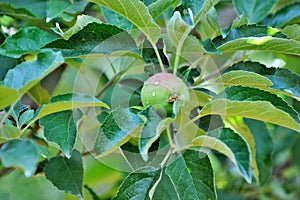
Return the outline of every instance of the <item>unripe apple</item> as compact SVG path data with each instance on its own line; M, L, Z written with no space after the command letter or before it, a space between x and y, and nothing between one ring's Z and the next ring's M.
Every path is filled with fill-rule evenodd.
M150 106L150 105L154 107L159 114L164 117L166 116L168 117L172 115L173 109L173 104L177 101L180 108L188 104L190 98L188 89L185 83L179 78L173 74L167 73L162 72L154 75L145 82L143 87L141 91L141 97L142 103L144 107Z

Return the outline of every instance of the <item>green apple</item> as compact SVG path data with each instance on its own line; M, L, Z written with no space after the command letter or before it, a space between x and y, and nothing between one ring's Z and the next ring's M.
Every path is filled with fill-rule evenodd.
M154 75L145 82L143 87L141 91L141 97L142 103L144 107L153 106L160 115L165 117L166 116L168 117L172 115L173 111L173 104L177 101L180 108L181 108L188 104L190 98L188 89L185 83L179 78L173 74L167 73L162 72Z

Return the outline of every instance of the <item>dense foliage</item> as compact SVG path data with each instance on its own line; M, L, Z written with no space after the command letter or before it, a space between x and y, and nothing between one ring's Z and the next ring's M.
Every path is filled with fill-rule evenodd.
M38 0L16 1L0 0L0 177L0 199L158 199L299 199L300 162L297 156L300 146L299 134L300 130L300 69L299 65L300 47L300 2L296 0L92 0ZM166 82L167 73L174 74ZM164 76L154 78L159 73Z

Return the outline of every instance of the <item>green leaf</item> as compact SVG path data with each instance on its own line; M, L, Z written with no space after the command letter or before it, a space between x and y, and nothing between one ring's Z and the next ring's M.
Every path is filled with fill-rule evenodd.
M248 126L255 140L256 158L257 165L259 170L259 183L262 184L266 183L269 179L271 175L273 162L273 153L274 145L272 139L268 130L264 122L250 119L244 119L245 122Z
M25 14L33 16L39 18L45 18L46 14L46 1L34 0L20 1L2 0L1 0L0 5L1 9L0 10L4 10L8 9L10 11L12 10L16 12L24 15Z
M156 200L165 199L180 200L180 198L179 198L176 190L173 184L170 179L170 177L166 175L165 171L163 171L161 177L161 178L157 186L153 195L153 199L158 199Z
M295 130L296 131L300 132L300 128L299 119L297 112L291 107L282 99L276 95L266 91L258 90L260 89L238 86L233 86L225 89L222 93L217 95L210 103L206 104L200 112L201 117L208 115L214 114L218 114L222 116L237 116L259 120L272 123Z
M2 143L12 139L15 139L19 137L21 132L19 128L15 127L16 126L8 125L5 124L0 127L0 144L2 144ZM0 121L1 123L1 119Z
M77 18L75 25L74 25L69 29L65 32L61 34L62 37L67 40L72 36L79 32L80 31L89 24L94 23L103 23L100 20L94 17L86 15L78 15Z
M40 105L48 103L50 100L50 95L48 91L43 87L42 86L40 82L38 83L29 90L28 90L27 94L34 100L36 104L40 106Z
M175 119L171 118L162 119L153 107L149 107L144 110L138 113L138 115L142 118L144 118L145 123L142 129L141 136L140 134L139 147L140 153L143 159L146 161L148 160L148 151L153 143L159 138L161 133L169 126L173 120Z
M274 5L277 1L278 0L267 0L269 1L261 0L249 0L243 1L237 0L233 0L233 3L237 12L240 16L242 14L246 15L249 20L250 23L257 23L261 21L264 17L268 15Z
M46 12L47 18L47 22L51 21L52 19L59 18L63 19L65 21L72 21L73 18L76 13L79 12L83 11L86 6L88 2L85 0L69 1L71 0L50 0L52 1L47 1L47 8Z
M153 18L155 18L159 16L161 14L167 9L171 7L174 7L180 4L180 0L156 0L155 2L151 3L148 7L150 13Z
M70 159L61 156L57 156L50 159L46 164L45 169L44 168L46 178L52 182L58 189L66 191L68 193L73 194L80 198L83 198L82 190L83 180L83 165L82 158L80 152L74 150Z
M78 129L77 131L77 125L78 121L82 118L83 114L79 109L76 109L72 111L68 110L59 112L48 115L44 117L39 120L40 125L44 127L44 134L47 140L55 143L59 145L61 150L65 154L67 158L70 158L76 141Z
M34 110L28 110L26 111L20 115L19 120L19 127L21 127L28 122L34 117Z
M108 8L104 7L101 7L103 14L105 18L106 22L112 25L118 26L120 28L127 30L131 30L132 26L132 23L125 18L119 14L113 11Z
M207 135L198 136L192 141L192 145L195 146L206 147L217 151L227 156L238 168L241 174L249 184L251 181L251 156L250 151L248 145L244 139L238 134L228 128L221 128L223 129L218 129L211 132Z
M197 26L197 30L198 32L201 36L201 40L205 40L209 38L213 38L220 34L221 30L220 31L220 26L218 20L218 15L216 9L213 7L203 16L199 24L199 26Z
M49 103L41 106L36 112L33 121L35 121L47 115L58 112L77 108L88 107L94 107L92 106L103 107L109 109L109 107L104 103L96 98L95 97L83 94L75 93L67 93L69 94L64 94L55 96L51 99Z
M300 7L300 3L294 3L296 4L289 5L276 12L276 13L265 18L262 22L263 24L274 27L283 27L286 25L295 23L296 24L300 22L300 15L299 11Z
M145 168L137 170L131 173L125 178L118 191L116 195L113 199L113 200L134 199L149 199L149 193L151 189L158 179L159 177L159 172L161 171L155 171L155 169L151 168Z
M165 171L172 183L177 195L179 199L192 199L196 200L209 199L217 199L215 190L213 170L209 158L205 155L199 155L199 152L192 150L188 150L180 155L173 155L170 159Z
M2 65L0 69L0 81L3 81L8 71L9 70L15 67L18 63L17 59L15 59L5 56L0 55L0 63L6 63Z
M236 71L232 71L225 73L219 78L215 81L218 85L219 83L221 87L225 87L235 85L248 86L253 87L257 87L261 88L268 87L272 86L273 84L269 79L263 76L256 73L247 71L239 70L234 70Z
M11 140L7 142L2 145L0 151L0 155L2 162L3 166L8 167L18 167L25 171L24 172L25 176L32 176L35 172L38 161L38 153L35 144L29 140L19 140L15 139L17 140Z
M64 61L62 57L60 52L56 53L48 50L49 51L44 51L39 53L37 56L37 60L33 62L24 62L18 65L14 68L8 71L3 82L4 82L4 86L19 90L22 95L24 93L36 84L41 80L47 75L61 65Z
M93 2L104 6L108 8L121 15L129 21L144 33L149 41L152 43L150 44L155 44L158 39L159 39L160 35L160 31L159 26L154 23L152 18L146 6L139 0L113 0L115 1L107 0L90 0Z
M271 88L273 88L282 91L291 96L295 96L300 99L300 77L299 75L292 72L287 69L281 68L269 68L262 64L257 62L251 62L247 61L249 62L240 62L235 64L226 70L222 76L227 76L225 75L229 73L235 71L240 73L240 69L241 70L252 72L260 75L265 77L270 80L272 84ZM262 87L260 86L256 85L258 86L256 87Z
M100 54L107 54L111 53L115 51L136 51L137 49L136 44L132 37L125 31L115 26L93 22L88 24L82 29L80 31L76 32L79 27L76 25L71 32L67 32L65 37L71 37L68 40L62 39L57 40L45 46L45 48L51 48L57 51L61 51L64 57L76 57L81 55ZM70 36L71 33L75 33L74 35Z
M23 55L27 53L39 52L42 47L51 42L58 39L57 38L57 37L48 33L48 32L42 30L36 27L23 27L25 28L21 28L18 32L11 36L7 38L0 48L0 54L3 55L15 58L18 58Z
M192 26L197 25L198 23L204 15L205 14L219 2L219 0L181 0L182 4L176 9L179 10L182 16L182 17L186 23Z
M295 39L294 40L300 41L300 33L299 35L300 29L300 25L296 24L289 26L287 26L281 31L291 39Z
M115 110L108 115L105 120L101 126L95 142L94 151L97 155L105 155L109 153L128 141L131 137L131 135L135 135L135 133L140 131L143 122L139 116L135 114L129 109L124 108L124 109L119 108Z
M18 91L4 86L0 85L0 109L2 109L16 101L19 97L19 95Z
M295 55L300 55L300 42L292 39L287 39L286 36L278 32L278 29L262 26L250 25L242 26L235 29L231 29L226 37L222 39L222 35L217 37L211 41L207 40L203 42L204 48L210 53L217 54L237 51L240 50L262 50Z

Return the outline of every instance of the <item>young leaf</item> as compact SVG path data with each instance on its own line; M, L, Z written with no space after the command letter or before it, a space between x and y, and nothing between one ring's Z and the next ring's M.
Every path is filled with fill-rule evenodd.
M18 91L4 86L0 85L0 109L2 109L16 101L21 95L19 95Z
M206 156L200 157L199 152L192 150L188 150L181 155L173 155L170 159L170 161L167 166L165 172L167 174L171 181L179 199L192 199L196 200L209 199L217 199L215 190L213 170L209 158Z
M158 26L154 23L152 18L146 6L139 0L113 0L115 1L107 0L90 0L93 2L104 6L108 8L121 15L129 21L144 33L149 41L152 43L150 44L155 44L159 38L160 36L160 30Z
M22 93L24 93L36 84L41 80L47 75L62 64L64 61L60 52L55 53L55 52L48 50L47 51L43 51L38 54L37 56L37 60L33 62L24 62L18 65L14 68L8 71L3 82L4 82L4 86L19 90Z
M0 149L0 157L2 161L3 166L8 167L19 167L24 170L25 177L26 176L32 176L35 172L38 161L38 153L36 147L36 146L32 141L28 140L24 140L14 139L16 140L11 140L3 144Z
M228 88L227 88L212 101L204 106L200 112L200 116L204 116L212 114L218 114L224 116L238 116L255 119L272 123L292 129L296 131L300 132L300 128L299 119L297 112L291 107L282 99L274 94L254 88L245 87L239 86L233 86Z
M73 18L76 13L84 10L88 2L85 0L80 0L72 2L68 0L50 0L52 1L47 1L47 7L46 12L47 18L47 22L51 21L53 19L57 18L61 18L62 20L70 22Z
M88 107L94 107L92 106L103 107L109 109L107 105L96 98L95 97L83 94L75 93L67 93L69 94L64 94L55 96L51 99L49 103L42 106L36 111L34 120L32 121L35 121L47 115L58 112L77 108Z
M76 149L72 154L71 158L69 159L66 158L61 156L57 156L52 158L47 162L45 167L44 169L46 178L52 182L58 189L66 191L68 193L73 194L79 197L79 198L83 198L82 190L83 180L83 164L81 154Z
M222 76L224 76L229 73L235 71L233 70L238 70L238 71L242 70L256 73L265 77L271 81L272 85L271 87L278 90L285 91L287 90L291 92L298 98L300 98L300 76L292 72L287 69L281 68L269 68L262 64L257 62L251 62L247 61L249 62L240 62L235 64L231 67L226 70ZM290 93L286 93L284 94L288 94L292 95Z
M159 138L161 133L167 128L174 119L170 118L162 119L153 107L149 107L144 110L138 113L145 121L145 123L142 129L141 136L140 134L139 147L140 153L143 159L146 161L148 160L148 156L147 154L149 149L154 142Z
M244 119L245 122L248 126L255 140L256 158L257 165L259 170L259 183L262 184L266 183L270 177L272 169L273 159L273 153L274 145L272 139L268 130L264 122L250 119Z
M104 155L112 151L128 141L133 134L137 131L139 131L143 122L140 117L135 114L129 109L124 108L124 109L118 108L120 109L115 110L108 115L100 128L94 147L94 152L98 155Z
M44 48L50 48L57 51L61 51L64 57L75 57L83 55L96 54L107 54L111 53L115 51L136 51L137 49L136 44L132 37L125 31L115 26L106 24L101 24L94 22L86 25L84 28L77 32L77 28L73 31L76 33L70 37L68 32L69 40L60 39L46 45Z
M40 82L38 83L30 89L27 93L35 102L36 104L40 106L40 105L48 103L50 100L50 95L48 91L43 87L42 86Z
M156 0L155 2L151 3L148 7L150 13L153 18L155 18L159 16L159 15L163 13L163 11L164 11L170 7L176 6L180 4L180 0Z
M210 53L217 54L237 51L240 50L261 50L270 51L289 54L296 55L300 55L300 42L292 39L287 39L285 35L278 33L278 30L273 28L263 26L249 25L245 25L235 29L231 29L226 37L219 36L211 41L209 39L203 42L204 48Z
M25 27L20 29L17 33L7 38L0 48L0 54L3 55L15 58L18 58L26 53L39 52L42 47L51 42L59 38L55 37L57 36L52 35L47 32L40 29L36 27ZM39 38L38 40L36 39Z
M218 0L181 0L182 4L177 8L181 13L183 17L184 21L193 26L198 24L204 14L205 14L220 1Z
M81 118L84 114L78 109L73 110L75 111L66 110L68 111L63 111L51 114L44 117L40 119L39 124L44 127L44 134L48 141L54 142L55 143L59 145L62 151L66 156L68 158L70 158L76 141L77 135L77 123Z
M247 1L233 0L233 3L237 12L239 15L244 14L248 18L250 23L257 23L261 21L264 17L268 15L274 5L277 1L278 0L267 0L269 1L261 0L249 0Z
M21 133L20 129L14 126L5 124L6 125L1 126L0 129L0 144L2 144L2 143L12 139L15 139L19 137ZM1 123L1 118L0 121Z
M208 133L208 135L199 136L192 141L193 146L201 146L209 148L220 152L227 156L238 168L241 174L249 184L251 181L251 154L248 145L244 139L238 134L228 128L221 128Z
M28 122L34 117L34 110L28 110L26 111L20 115L19 120L19 127L21 127Z
M117 194L116 195L113 199L113 200L134 199L149 199L149 192L158 179L159 178L160 170L156 171L155 169L151 168L145 168L138 170L131 173L125 178L119 189Z

